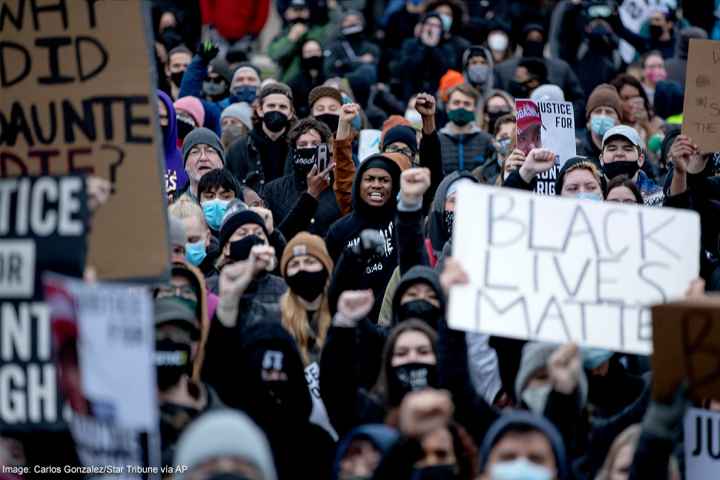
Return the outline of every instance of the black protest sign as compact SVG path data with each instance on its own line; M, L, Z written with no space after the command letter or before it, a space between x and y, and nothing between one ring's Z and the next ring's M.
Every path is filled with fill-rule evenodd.
M661 400L669 400L681 382L687 382L691 396L698 400L709 398L720 399L720 297L709 297L654 306L652 310L653 324L653 396Z
M52 338L48 309L42 300L41 275L48 270L80 277L84 269L88 219L85 180L78 176L54 177L21 178L0 180L0 430L46 429L59 426L61 422L60 408L61 402L56 383L56 373L52 355Z
M0 159L0 177L81 173L102 176L112 183L113 195L95 219L89 246L89 260L101 278L147 278L162 275L167 269L169 254L163 198L162 161L156 134L159 130L155 116L156 102L152 77L151 47L146 30L143 2L139 0L58 0L51 2L8 0L0 3Z

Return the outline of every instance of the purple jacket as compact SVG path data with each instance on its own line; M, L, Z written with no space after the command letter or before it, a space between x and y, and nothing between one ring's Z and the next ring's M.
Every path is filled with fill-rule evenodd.
M184 162L180 151L177 146L177 136L176 113L171 98L163 92L159 90L157 92L159 98L166 107L168 114L168 127L162 128L163 138L163 147L165 163L165 179L166 193L182 191L188 182L187 174L184 168Z

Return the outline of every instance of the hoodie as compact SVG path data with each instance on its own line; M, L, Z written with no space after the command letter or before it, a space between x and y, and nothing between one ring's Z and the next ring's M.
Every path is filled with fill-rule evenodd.
M171 98L164 92L157 90L158 97L166 107L168 120L168 126L162 128L163 140L163 150L165 170L165 182L166 192L170 193L184 190L188 182L187 174L185 170L182 156L177 146L177 142L178 134L177 129L176 112Z
M437 257L442 251L445 243L450 240L445 224L444 214L445 208L445 201L449 187L453 183L461 178L466 178L477 183L477 179L468 172L464 171L456 171L446 176L438 187L428 217L428 236L431 242L433 250Z
M487 98L488 93L494 88L494 76L493 72L494 68L494 60L492 54L487 48L480 46L473 46L466 50L463 55L463 75L465 82L470 84L480 92L483 98ZM478 84L471 80L468 73L468 65L469 59L474 56L484 56L488 69L488 73L485 82Z
M392 326L397 325L401 319L399 318L400 302L403 295L410 287L419 283L424 283L431 287L435 292L440 303L440 308L441 316L443 316L446 308L446 300L439 280L439 276L437 272L429 267L421 265L417 265L404 274L397 285L392 302ZM430 325L435 329L437 330L437 325Z
M551 444L557 465L557 480L566 480L570 478L564 444L562 438L554 425L544 418L522 411L512 411L502 415L492 424L484 438L480 448L480 471L483 472L486 468L492 450L507 432L518 429L524 431L529 429L538 431L544 434Z
M338 445L333 466L332 480L338 480L340 475L340 464L347 453L353 441L358 440L367 440L380 452L381 456L385 455L399 438L399 433L394 429L382 424L366 424L353 429L342 439Z
M226 351L225 368L221 370L216 369L213 381L208 380L216 389L222 400L230 407L244 411L264 430L269 440L280 479L293 478L300 471L309 478L329 479L332 465L333 440L322 428L309 422L312 409L312 401L305 378L303 363L294 339L281 325L273 323L259 323L243 329L240 344ZM229 369L232 365L232 375Z
M373 155L364 161L357 169L353 183L352 193L353 211L332 224L325 238L329 253L336 265L331 290L331 297L345 290L372 288L375 295L375 304L370 318L376 321L386 286L398 264L397 237L395 225L396 209L396 199L399 189L400 169L394 161L381 155ZM360 195L360 187L362 176L370 168L382 168L389 172L392 179L392 186L390 197L382 207L373 207L364 202ZM382 252L358 256L349 249L359 244L361 231L371 229L379 231L385 242Z

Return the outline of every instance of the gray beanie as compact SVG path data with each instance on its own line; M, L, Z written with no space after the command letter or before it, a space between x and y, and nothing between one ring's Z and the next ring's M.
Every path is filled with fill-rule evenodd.
M184 247L187 242L187 236L183 222L179 219L171 215L167 218L169 218L169 230L170 242L171 246L182 246Z
M520 365L515 382L515 394L517 399L520 399L530 377L538 370L546 366L551 354L560 346L555 344L535 342L529 342L524 345L522 352ZM588 382L584 371L580 371L580 379L578 387L579 391L579 401L581 406L585 405L587 401L588 389Z
M276 480L276 473L272 455L268 442L263 432L248 416L241 412L227 409L210 411L201 416L191 424L181 436L178 442L174 460L174 464L186 466L189 473L199 466L214 458L225 457L238 457L256 467L262 474L263 480ZM184 480L187 474L177 473L176 480Z
M221 116L221 120L227 117L233 117L239 119L245 127L249 130L253 129L252 121L252 109L247 102L237 102L232 104L231 104L222 111Z
M191 148L199 144L206 144L217 151L223 164L225 163L224 150L219 138L213 131L204 127L194 128L190 133L188 133L184 140L182 149L184 165Z

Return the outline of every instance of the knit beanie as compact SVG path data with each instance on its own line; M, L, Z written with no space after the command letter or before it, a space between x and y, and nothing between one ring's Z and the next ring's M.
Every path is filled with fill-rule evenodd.
M415 130L408 126L402 125L398 125L389 129L383 136L382 141L383 148L396 142L401 142L407 145L412 150L413 154L417 153L417 139Z
M308 97L308 104L311 109L314 103L319 99L323 97L328 97L332 98L336 100L341 104L343 103L342 98L341 92L337 89L333 87L321 85L314 88L309 92Z
M261 226L267 238L269 239L269 234L266 227L265 222L261 216L255 212L249 209L244 209L225 216L221 225L220 230L219 246L221 251L235 231L242 226L248 224L255 224Z
M280 272L285 275L287 265L292 258L303 255L309 255L316 258L325 268L329 275L333 273L334 264L328 252L324 241L321 237L305 232L300 232L289 241L283 252L280 265Z
M227 117L238 118L249 131L253 128L252 121L252 108L245 102L239 102L228 105L222 112L220 119L222 120Z
M224 149L217 135L212 130L202 127L200 127L193 130L185 137L182 149L184 165L191 149L195 146L201 144L205 144L215 149L224 165L225 161L225 154Z
M616 88L609 84L600 84L593 90L588 99L586 106L586 119L589 119L593 110L598 107L605 106L614 109L619 118L622 118L622 101Z
M198 98L191 96L185 96L175 101L174 104L176 111L181 110L189 114L194 119L196 126L200 127L203 126L205 117L205 111L201 102Z
M174 464L185 466L190 473L197 467L213 459L228 457L237 457L257 468L264 480L276 480L276 473L271 450L265 434L246 414L236 410L223 409L209 412L201 416L190 425L183 433L178 442L174 460ZM184 472L178 471L175 475L178 480L184 480L186 476Z

